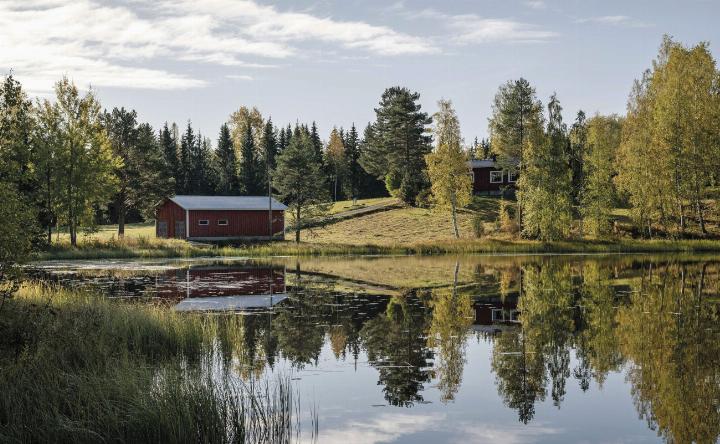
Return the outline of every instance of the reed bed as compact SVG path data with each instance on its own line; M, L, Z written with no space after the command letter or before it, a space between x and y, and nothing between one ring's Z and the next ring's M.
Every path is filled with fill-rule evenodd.
M117 303L90 294L36 284L25 284L13 299L7 300L0 311L0 442L242 442L293 442L299 434L299 402L287 377L272 381L247 383L234 376L218 356L218 331L224 327L215 317L183 314L148 305Z

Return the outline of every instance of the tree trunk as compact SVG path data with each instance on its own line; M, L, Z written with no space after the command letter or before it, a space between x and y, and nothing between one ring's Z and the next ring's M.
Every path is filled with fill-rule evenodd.
M451 211L453 226L454 231L454 235L456 239L459 239L459 231L457 222L456 207L455 197L453 196L451 200Z
M118 201L118 238L123 239L125 232L125 218L127 209L126 208L124 196L120 196L122 197Z
M696 211L697 212L701 230L702 234L707 234L707 231L705 223L702 205L699 198L695 201Z
M269 166L268 169L268 219L269 237L271 241L273 237L273 231L272 224L273 226L272 203L271 180Z
M300 220L301 214L301 210L300 206L298 206L296 212L295 236L295 240L296 244L300 244L300 238L301 218Z

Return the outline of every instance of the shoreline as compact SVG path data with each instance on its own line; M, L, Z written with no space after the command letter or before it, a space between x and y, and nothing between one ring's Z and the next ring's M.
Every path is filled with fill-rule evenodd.
M240 246L198 246L183 242L164 243L160 242L137 243L131 242L113 242L111 246L94 243L73 248L66 244L54 246L48 250L35 253L30 257L30 261L100 259L146 258L236 257L305 256L351 256L368 255L385 256L396 255L425 256L455 254L569 254L586 253L601 254L624 253L720 253L720 240L695 239L691 240L628 240L610 241L569 241L543 242L527 240L466 240L443 242L418 243L406 245L355 245L302 243L298 245L288 241Z

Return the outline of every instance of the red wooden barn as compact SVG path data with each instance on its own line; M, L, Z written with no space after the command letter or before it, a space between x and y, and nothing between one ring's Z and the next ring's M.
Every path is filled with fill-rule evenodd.
M232 239L267 239L280 235L284 232L284 212L288 207L274 199L270 199L266 196L197 196L181 195L166 199L156 207L156 236L163 238L180 238L192 240L204 240L208 241ZM269 214L272 209L272 233L270 233Z
M481 160L474 160L470 161L470 165L473 179L473 192L476 194L482 193L493 194L498 194L504 190L514 188L517 177L515 173L501 168L496 161L489 159L483 159Z

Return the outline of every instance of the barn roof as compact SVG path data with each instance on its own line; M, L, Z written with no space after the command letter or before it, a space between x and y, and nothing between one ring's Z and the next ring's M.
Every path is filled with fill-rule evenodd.
M169 199L186 210L268 210L268 196L208 196L186 195L179 195ZM287 206L273 198L271 206L272 210L286 210Z

